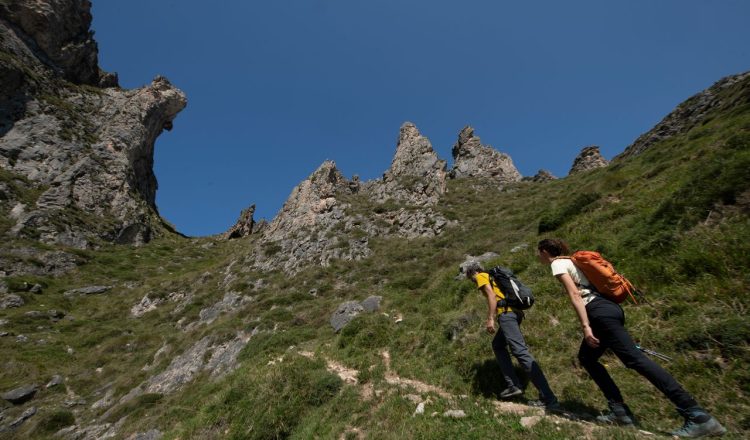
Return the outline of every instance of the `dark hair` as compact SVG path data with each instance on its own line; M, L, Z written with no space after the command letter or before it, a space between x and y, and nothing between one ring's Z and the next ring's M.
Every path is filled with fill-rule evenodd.
M568 255L570 252L568 245L563 240L559 239L542 239L538 244L538 250L542 251L546 251L553 257L557 257L563 255Z

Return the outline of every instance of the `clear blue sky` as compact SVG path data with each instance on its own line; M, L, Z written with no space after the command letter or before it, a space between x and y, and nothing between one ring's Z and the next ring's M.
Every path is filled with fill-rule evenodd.
M442 158L451 162L450 150L461 128L471 124L484 142L511 156L522 175L532 175L542 168L564 177L582 146L600 144L604 157L612 158L684 100L724 76L750 70L750 0L515 1L381 0L227 0L211 2L191 0L93 0L94 25L102 69L118 72L123 88L140 87L161 73L188 95L188 106L175 120L173 132L163 132L156 144L155 171L159 184L156 201L162 215L184 233L196 236L224 232L236 221L241 210L255 202L257 218L273 219L295 185L312 173L325 159L332 159L348 178L357 173L364 181L378 177L391 165L400 124L412 120Z

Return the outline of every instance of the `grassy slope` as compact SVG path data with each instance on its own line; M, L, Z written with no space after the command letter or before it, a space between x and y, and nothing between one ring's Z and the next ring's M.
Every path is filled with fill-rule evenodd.
M566 408L581 413L597 413L604 401L575 359L580 337L573 313L555 280L534 260L534 243L543 236L562 236L576 248L598 248L647 293L648 305L625 305L629 330L638 342L675 358L665 366L740 439L750 432L749 326L744 312L749 306L750 228L745 198L750 184L750 112L747 86L724 91L729 106L685 135L661 143L639 157L595 171L544 184L518 183L500 192L470 180L453 181L438 209L461 225L434 239L372 239L373 256L365 262L336 262L328 268L310 268L291 280L283 275L246 272L243 260L254 239L204 246L213 240L163 239L142 248L111 247L82 255L90 261L76 273L59 279L29 279L46 285L44 295L21 294L28 302L23 308L0 311L0 317L11 321L0 329L28 336L31 342L21 345L12 337L0 338L0 391L25 382L45 383L52 374L64 374L68 388L87 400L77 419L87 421L103 412L89 409L102 385L112 382L117 398L154 373L140 370L165 343L173 353L159 361L155 373L166 367L171 359L206 334L234 335L237 330L260 330L241 355L242 367L221 381L198 380L172 396L147 395L117 410L108 422L130 413L122 430L170 429L167 438L356 438L355 427L370 438L477 438L502 434L511 438L561 438L581 435L582 428L543 422L530 429L521 428L518 415L493 416L492 403L501 387L488 336L482 332L484 303L469 283L453 280L457 265L467 253L499 252L497 262L510 266L535 291L538 301L523 324L526 339ZM645 429L664 432L681 423L669 404L642 378L624 368L613 356L604 359ZM402 397L406 392L387 385L380 351L389 350L394 371L404 377L417 379L469 397L452 401L433 396L425 417L411 417L415 405ZM42 409L16 435L42 437L71 422L63 391L40 390L36 401ZM182 316L193 322L201 309L221 299L227 290L241 291L255 298L245 309L185 334L173 324ZM383 295L383 314L362 315L336 336L327 321L340 301ZM172 304L133 320L128 310L146 294L160 297L174 291L195 292L195 300L186 310L172 317ZM369 401L325 369L324 356L360 371L360 381L378 391ZM68 300L61 295L66 289L94 284L115 285L111 294ZM26 311L62 309L75 319L54 323L25 316ZM428 417L430 412L454 408L466 410L468 418L461 420ZM608 428L598 436L630 438L635 434ZM315 360L297 355L300 349L316 353ZM7 409L5 421L12 420L21 409ZM528 249L510 254L509 248L528 243ZM262 277L266 286L255 290L251 285ZM399 313L405 319L397 325L392 318ZM27 279L10 279L12 287Z

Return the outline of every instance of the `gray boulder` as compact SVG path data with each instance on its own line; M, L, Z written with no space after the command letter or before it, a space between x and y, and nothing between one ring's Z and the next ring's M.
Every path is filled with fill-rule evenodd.
M0 309L16 308L24 305L24 300L20 296L13 294L5 294L0 296Z
M4 393L0 394L0 398L9 402L15 405L18 405L32 399L38 390L37 385L29 384Z
M360 303L364 311L370 313L374 312L380 309L380 303L382 299L382 296L370 296Z
M14 429L18 428L20 426L27 420L33 416L37 413L37 407L30 407L23 412L20 417L15 420L11 422L9 426Z
M337 310L334 313L330 320L330 323L336 333L338 332L343 328L355 317L365 310L363 306L358 301L348 301L338 306Z
M66 291L64 294L65 297L80 296L85 295L100 294L104 293L112 289L114 286L89 286L87 287L79 288Z

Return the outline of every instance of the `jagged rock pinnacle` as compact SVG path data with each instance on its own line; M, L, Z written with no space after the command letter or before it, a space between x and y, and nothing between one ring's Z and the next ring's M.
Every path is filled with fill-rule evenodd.
M600 153L599 146L593 145L583 148L579 154L575 159L568 175L570 175L607 166L609 163Z
M466 126L459 134L457 143L453 147L452 152L454 164L451 174L451 178L476 177L489 178L504 183L515 182L521 180L521 175L515 167L509 155L500 152L488 146L482 145L479 137L475 136L473 127Z

